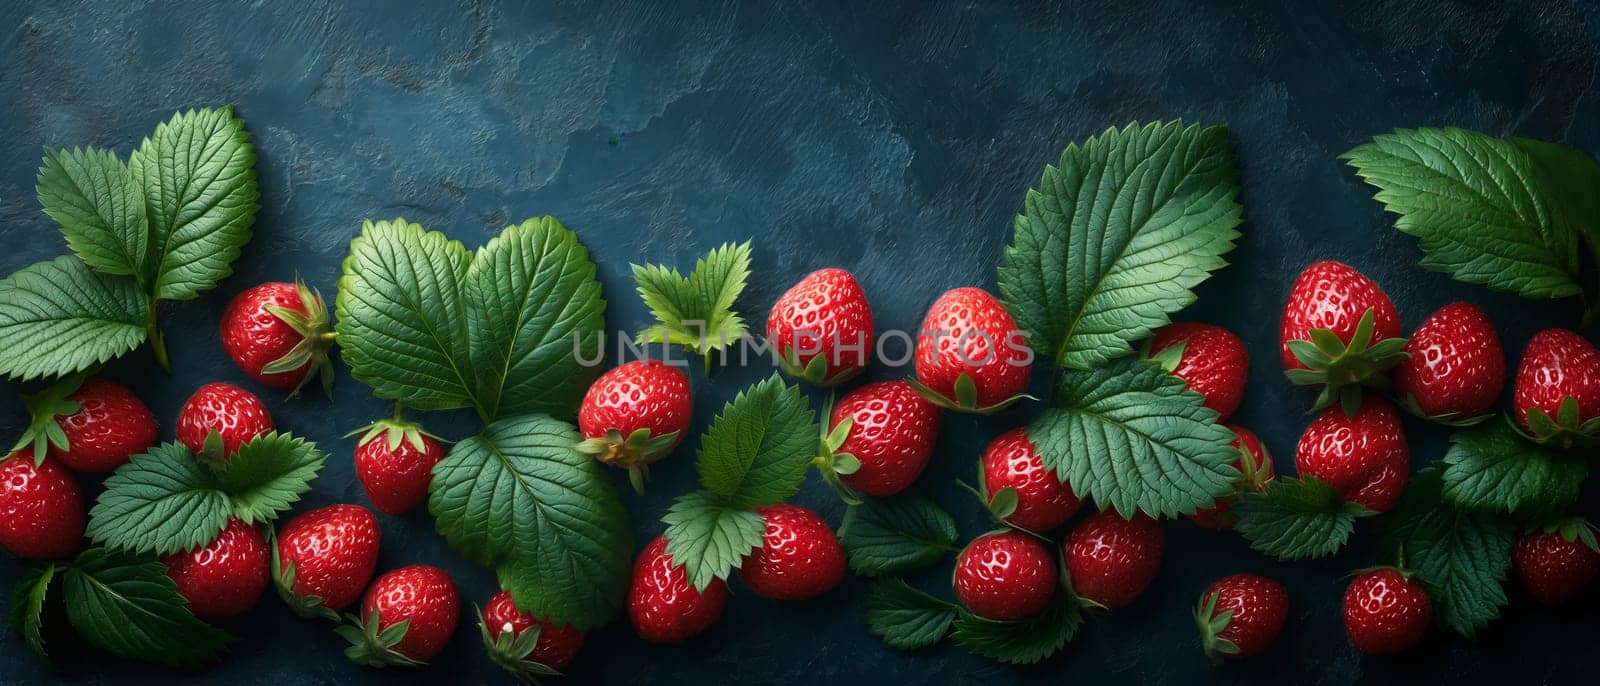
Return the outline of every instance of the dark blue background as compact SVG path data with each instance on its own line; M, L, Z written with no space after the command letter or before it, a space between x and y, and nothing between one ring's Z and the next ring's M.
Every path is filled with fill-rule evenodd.
M161 312L178 373L161 375L144 349L113 365L109 374L135 385L166 425L193 388L208 380L245 381L218 347L216 317L230 296L261 281L304 277L332 297L340 260L363 219L402 215L476 246L508 223L548 212L576 230L598 263L612 328L638 330L648 316L632 289L629 261L683 265L722 241L754 239L755 272L738 307L758 330L773 299L808 270L835 265L854 271L870 296L880 328L912 328L938 292L961 285L989 286L1025 191L1066 144L1132 120L1181 118L1230 125L1238 143L1246 221L1230 267L1202 286L1200 303L1179 316L1219 323L1241 334L1254 356L1248 395L1236 421L1257 430L1287 472L1310 398L1284 381L1275 351L1277 314L1295 272L1317 257L1347 260L1389 289L1408 328L1451 300L1468 298L1490 311L1513 358L1537 328L1576 325L1577 302L1535 303L1462 285L1416 267L1419 254L1335 156L1376 133L1405 125L1454 125L1600 148L1594 84L1600 9L1539 0L1508 8L1460 2L1117 2L991 7L986 3L602 3L388 3L131 3L7 2L0 6L0 138L9 144L0 169L0 271L7 272L66 250L31 191L41 146L98 145L125 155L174 109L233 102L253 133L263 207L235 275L205 297ZM859 612L867 584L854 579L819 601L775 605L735 588L726 613L713 630L682 648L643 644L624 620L592 634L573 671L583 681L846 681L1131 680L1140 684L1297 679L1319 684L1420 678L1571 681L1599 638L1594 593L1568 611L1537 611L1515 587L1504 617L1473 642L1438 633L1399 659L1363 659L1346 644L1337 610L1344 572L1376 562L1367 530L1336 559L1283 565L1249 552L1239 539L1172 522L1161 577L1136 605L1090 622L1068 649L1038 667L1002 667L949 644L914 655L889 650L868 634ZM12 636L0 652L0 683L99 682L112 675L156 682L329 683L379 679L500 681L465 614L455 643L426 671L377 673L346 663L328 626L295 618L270 596L252 614L224 624L243 637L220 664L178 674L130 663L39 665ZM1213 670L1202 657L1189 616L1192 601L1212 579L1243 570L1280 578L1294 599L1290 623L1269 655ZM364 498L351 473L349 430L389 411L342 371L334 402L263 394L280 426L319 442L332 457L299 509ZM919 487L955 514L967 536L987 527L979 507L956 488L989 437L1026 420L1032 408L988 419L947 414L936 457ZM491 595L493 578L448 550L423 512L383 520L382 569L426 561L451 570L471 604ZM692 441L661 466L647 498L625 492L640 545L655 534L669 498L692 487ZM695 377L697 432L738 389L769 372L753 368ZM1412 421L1413 467L1440 457L1445 433ZM842 508L813 476L797 499L837 524ZM0 427L11 436L24 426L13 384L0 391ZM470 417L426 415L430 429L455 439L476 430ZM949 577L942 567L919 578L936 591ZM0 583L10 586L20 565L0 563ZM1591 487L1583 507L1592 518L1599 509Z

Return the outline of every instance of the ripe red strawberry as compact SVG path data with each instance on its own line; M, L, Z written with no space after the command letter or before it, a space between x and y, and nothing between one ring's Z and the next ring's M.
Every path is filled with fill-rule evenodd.
M375 571L381 538L377 520L371 512L357 505L340 504L309 511L295 517L281 528L274 542L272 570L278 591L291 608L303 616L332 616L358 599Z
M1458 302L1442 307L1414 331L1405 348L1410 357L1399 363L1393 370L1394 393L1406 407L1419 416L1447 420L1464 420L1481 416L1490 410L1499 396L1505 380L1505 358L1498 334L1483 311L1470 303Z
M1131 520L1125 519L1113 509L1092 514L1076 525L1062 543L1062 553L1073 588L1080 598L1091 601L1109 609L1116 609L1132 603L1152 582L1160 568L1165 543L1162 523L1139 513Z
M1033 358L1032 352L1008 311L993 295L979 288L965 287L946 292L932 304L923 322L915 353L916 379L930 400L952 409L988 413L1007 406L1026 390Z
M886 497L900 492L914 483L926 466L932 453L941 422L939 409L916 393L905 381L892 381L866 384L845 395L832 409L829 429L836 427L848 417L852 422L845 439L834 452L849 453L861 464L858 470L840 478L851 488L875 497Z
M250 609L263 593L269 581L269 547L259 530L239 519L231 519L210 543L186 552L166 556L161 559L192 613L203 619L223 618L238 615Z
M863 291L852 274L842 269L828 268L810 273L783 294L774 305L767 320L767 340L773 345L785 371L794 376L824 387L834 386L856 375L867 365L874 343L874 325L870 307Z
M1596 541L1600 534L1592 524L1581 518L1572 517L1543 530L1528 531L1520 535L1513 549L1514 569L1523 586L1534 600L1542 605L1553 607L1563 605L1575 598L1600 572L1600 545Z
M1429 597L1421 583L1393 568L1382 568L1358 575L1347 588L1343 601L1343 615L1346 632L1353 646L1364 653L1378 655L1399 653L1411 648L1422 638L1432 621L1433 611Z
M810 598L830 591L841 583L846 571L846 556L832 529L814 512L797 506L780 504L755 509L766 520L762 545L743 559L739 574L746 586L758 596L776 600L796 600Z
M1081 503L1070 487L1046 469L1024 427L1019 427L998 436L990 442L981 459L982 486L986 497L991 503L1000 491L1009 486L1017 493L1017 507L1005 520L1013 525L1037 532L1049 531L1061 525L1079 509Z
M297 279L295 283L269 282L244 291L230 301L222 316L220 327L221 345L242 371L257 381L272 388L299 390L312 376L320 375L326 391L330 392L335 373L327 353L333 341L327 309L320 295Z
M1206 654L1215 661L1224 657L1243 658L1260 654L1274 642L1287 619L1289 599L1286 590L1275 580L1252 574L1234 574L1214 582L1201 597L1195 615Z
M708 629L720 617L726 602L726 586L723 580L715 579L702 591L697 591L689 583L683 567L675 565L666 552L666 539L657 536L639 555L635 562L628 598L629 617L639 637L657 643L680 643Z
M65 558L77 551L85 530L86 514L79 486L70 472L51 461L36 461L32 449L22 449L0 461L0 546L13 555L23 559L50 560Z
M231 457L240 445L260 434L272 431L275 426L265 406L255 395L239 387L223 383L209 383L199 388L186 402L179 414L176 430L177 439L197 455L204 454L206 441L210 433L217 432L221 438L222 457Z
M503 590L496 593L484 607L480 619L482 637L492 660L514 674L527 676L556 675L573 661L583 645L585 633L571 626L558 626L520 611L509 593Z
M1514 392L1514 416L1538 438L1552 438L1567 432L1593 435L1596 429L1590 422L1600 415L1600 352L1584 338L1571 330L1552 328L1540 332L1531 339L1524 351L1517 375ZM1562 406L1565 402L1571 409L1563 413Z
M1005 621L1023 619L1037 614L1045 608L1055 594L1059 579L1055 562L1047 546L1029 535L1014 530L983 535L973 540L960 554L956 562L953 583L956 598L976 615L994 620Z
M1382 384L1382 373L1404 359L1404 339L1400 339L1399 319L1391 300L1377 284L1347 265L1332 260L1313 263L1300 274L1292 288L1280 322L1280 357L1292 383L1323 387L1314 410L1340 403L1353 411L1363 384Z
M100 378L70 378L37 394L23 398L32 417L31 423L15 448L31 446L35 454L44 453L76 471L87 473L109 472L128 462L131 456L144 452L158 442L158 424L149 409L125 386Z
M1234 499L1246 493L1264 489L1266 484L1274 478L1275 469L1271 456L1255 435L1247 429L1234 425L1226 425L1236 435L1232 445L1239 453L1234 465L1242 475L1235 485ZM1199 510L1189 517L1196 525L1209 529L1224 530L1232 528L1231 500L1217 500L1212 508Z
M396 418L377 422L351 434L361 433L354 454L356 475L369 499L378 510L391 515L400 515L421 503L428 498L432 469L446 454L438 438L424 431L419 425Z
M1386 512L1396 503L1409 477L1409 451L1400 418L1392 405L1379 397L1366 395L1353 417L1340 408L1331 408L1314 419L1304 432L1297 446L1295 462L1299 475L1314 477L1328 484L1345 499L1377 512Z
M635 489L642 493L648 465L664 457L681 442L689 427L692 411L692 398L687 377L680 369L655 360L627 362L601 375L588 389L579 410L579 427L585 439L577 448L604 463L627 469Z
M382 575L368 588L361 604L361 615L350 625L339 626L337 632L352 643L346 650L346 656L356 663L374 667L395 665L412 666L427 662L444 649L456 629L460 608L459 594L455 583L448 573L436 566L414 565L393 570Z
M1219 414L1217 422L1226 422L1242 402L1250 360L1241 340L1231 332L1221 327L1202 323L1175 323L1157 330L1151 339L1149 347L1150 356L1162 362L1169 372L1185 380L1190 388L1204 397L1206 406Z

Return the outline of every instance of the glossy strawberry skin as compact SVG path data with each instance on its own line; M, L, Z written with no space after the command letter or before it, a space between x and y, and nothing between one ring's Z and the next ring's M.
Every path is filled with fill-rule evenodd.
M1093 601L1109 609L1124 607L1138 598L1154 579L1159 570L1165 544L1164 531L1160 522L1139 513L1133 520L1124 519L1112 509L1092 514L1074 527L1063 542L1063 557L1074 589L1081 598Z
M1574 599L1600 572L1600 554L1578 539L1567 541L1557 532L1524 532L1518 539L1513 550L1514 569L1525 590L1539 604L1550 607L1560 606Z
M1201 606L1206 606L1214 595L1216 603L1212 614L1213 618L1226 612L1233 612L1226 627L1216 634L1216 638L1227 640L1238 648L1238 652L1228 657L1243 658L1258 655L1269 647L1276 639L1287 619L1289 603L1288 594L1281 584L1269 578L1251 574L1235 574L1216 581L1202 595Z
M240 445L259 435L273 430L274 424L264 404L253 394L239 387L223 383L209 383L199 388L186 402L180 411L176 429L177 439L196 454L202 453L207 435L214 430L220 433L226 457L233 455Z
M1354 418L1348 417L1340 407L1330 408L1317 416L1304 432L1297 446L1296 467L1300 476L1312 476L1332 486L1345 500L1355 502L1376 512L1387 512L1396 503L1409 477L1409 451L1399 415L1389 401L1367 394Z
M1226 422L1237 409L1242 400L1249 368L1249 358L1241 340L1231 332L1221 327L1208 324L1187 322L1172 324L1155 331L1149 347L1152 356L1179 343L1184 343L1183 353L1172 373L1185 380L1189 388L1201 394L1205 399L1205 405L1219 414L1218 422Z
M767 321L767 337L783 360L797 359L797 367L802 370L815 357L821 354L826 365L823 384L832 385L855 375L866 367L874 345L874 324L871 310L863 290L850 272L835 268L827 268L810 273L783 294L774 304Z
M762 545L744 559L738 573L742 580L757 596L777 600L796 600L814 597L830 591L841 583L846 571L846 556L832 529L814 512L794 505L778 504L754 510L766 520Z
M559 671L567 668L581 650L585 637L584 631L568 626L557 626L545 620L538 620L516 608L514 601L509 593L503 590L496 593L483 608L484 620L492 639L497 639L504 631L512 631L514 638L537 623L539 630L538 638L532 651L520 659L533 661Z
M667 644L680 643L710 628L720 616L726 603L726 583L716 578L702 591L695 590L689 583L684 568L674 565L666 550L666 539L657 536L639 555L635 562L628 600L630 620L639 636L648 641Z
M1322 261L1310 265L1300 274L1292 288L1280 322L1280 357L1286 370L1306 368L1290 351L1289 340L1310 340L1311 329L1329 329L1342 341L1349 343L1365 310L1372 309L1374 313L1373 342L1400 336L1399 318L1391 300L1378 285L1348 265L1333 261Z
M1431 602L1419 581L1407 578L1391 567L1363 573L1351 582L1343 598L1343 615L1347 635L1353 646L1364 653L1378 655L1399 653L1411 648L1424 636L1433 616Z
M1504 352L1498 335L1486 315L1477 306L1464 302L1456 302L1441 308L1414 331L1405 346L1410 358L1399 363L1392 372L1396 398L1411 397L1425 417L1449 416L1464 419L1482 415L1492 408L1504 385L1506 370Z
M68 470L48 459L37 466L32 449L23 449L0 461L0 546L15 557L37 560L53 560L69 557L78 550L86 526L86 514L80 487Z
M1002 303L991 294L979 288L965 287L948 291L935 301L928 311L918 338L915 357L916 378L925 387L949 399L956 399L955 384L962 373L968 374L976 386L978 407L994 406L1026 390L1032 361L1032 357L1013 319Z
M363 620L370 619L374 612L379 616L379 632L399 622L409 620L410 624L404 636L391 650L415 661L425 662L433 658L447 646L457 626L460 609L459 593L452 577L442 569L427 565L414 565L393 570L378 577L367 590L361 605Z
M428 498L431 479L431 469L446 455L443 446L432 437L424 434L420 436L424 448L420 450L408 440L401 440L392 451L386 439L381 436L357 446L354 452L355 473L371 503L380 511L390 515L399 515L417 506Z
M991 501L996 494L1006 487L1014 488L1018 496L1018 508L1005 520L1012 524L1036 532L1045 532L1060 526L1080 508L1081 502L1073 493L1070 487L1046 470L1023 426L999 435L991 441L981 459L986 495Z
M845 395L834 407L830 421L830 430L848 416L854 423L838 452L849 453L861 463L859 471L842 477L845 484L867 495L885 497L898 493L913 484L929 462L941 423L941 415L938 408L919 395L904 381L890 381L864 385Z
M651 437L660 437L672 432L678 432L671 446L676 447L688 432L692 413L692 397L688 379L682 370L655 360L641 360L625 363L604 373L589 387L580 407L579 416L580 430L585 439L604 439L610 431L618 431L624 439L639 429L649 429ZM621 452L601 457L602 461L624 467L631 467L646 461L650 456Z
M977 616L1000 621L1018 620L1035 615L1044 609L1054 595L1059 579L1053 557L1045 545L1029 535L1014 531L986 534L974 540L957 557L953 583L956 598Z
M292 564L294 568L293 592L302 597L316 596L323 606L335 610L342 610L358 600L375 570L381 541L381 533L375 516L365 508L348 504L340 504L309 511L295 517L281 528L278 535L279 565L277 573L281 574Z
M112 471L124 464L134 455L143 453L158 442L158 426L155 418L146 405L126 387L106 379L90 378L65 399L79 403L79 409L76 413L54 418L68 438L68 450L62 450L51 444L49 455L75 471L86 473L100 473Z
M302 335L266 308L274 306L305 314L307 310L294 283L268 282L241 292L230 301L221 318L220 336L223 349L241 370L258 382L269 387L288 390L298 386L312 367L311 362L288 372L263 374L264 366L285 356L303 339Z
M203 619L231 617L247 611L255 604L269 583L270 549L260 531L238 519L232 519L212 542L187 552L166 556L161 559L192 613Z
M1235 435L1232 445L1240 454L1234 465L1243 475L1253 472L1245 462L1246 458L1251 460L1256 483L1252 485L1244 482L1244 476L1236 486L1236 493L1260 489L1275 476L1275 468L1271 458L1256 435L1242 426L1226 425ZM1190 518L1196 525L1212 530L1227 530L1232 528L1231 515L1231 505L1228 501L1217 500L1213 507L1196 511Z
M1581 422L1600 415L1600 352L1582 336L1568 329L1551 328L1541 331L1532 338L1525 349L1518 371L1514 391L1515 417L1527 428L1527 410L1537 407L1555 419L1562 399L1573 396L1578 402Z

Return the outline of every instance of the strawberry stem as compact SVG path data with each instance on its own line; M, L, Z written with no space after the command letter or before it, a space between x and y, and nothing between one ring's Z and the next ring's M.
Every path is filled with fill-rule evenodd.
M157 323L156 314L156 299L152 296L147 296L146 300L147 308L147 338L150 342L157 361L163 370L169 374L173 371L169 356L165 346L163 335Z

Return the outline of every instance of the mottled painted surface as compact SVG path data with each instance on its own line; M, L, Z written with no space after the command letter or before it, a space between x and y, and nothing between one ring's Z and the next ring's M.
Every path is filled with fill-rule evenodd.
M1470 298L1490 312L1514 355L1539 327L1575 324L1576 303L1533 303L1456 284L1415 267L1419 255L1335 156L1373 133L1399 126L1447 124L1559 140L1600 152L1594 81L1600 9L1542 0L1494 10L1457 2L1247 3L1140 2L992 7L987 3L851 3L852 8L744 3L557 4L419 2L90 3L9 1L0 6L0 135L11 147L0 168L0 272L65 251L31 191L40 146L94 144L125 154L172 109L234 102L256 142L263 209L237 274L205 297L163 311L177 375L151 374L148 353L135 353L114 366L168 423L187 394L205 380L244 381L222 354L214 328L226 298L258 282L302 276L331 295L340 258L363 218L402 215L476 246L508 222L550 212L578 232L601 266L611 327L638 330L647 314L631 290L630 260L683 264L723 240L754 238L756 270L740 307L758 326L773 299L808 270L833 264L858 274L882 327L912 327L939 291L964 284L993 287L996 264L1025 191L1064 145L1126 121L1178 117L1233 126L1244 176L1245 238L1185 317L1234 328L1255 354L1249 392L1235 421L1257 430L1287 472L1309 398L1283 381L1274 352L1276 314L1295 271L1317 256L1347 260L1389 288L1408 327L1451 299ZM1375 562L1367 530L1337 559L1285 566L1249 553L1240 539L1169 523L1169 551L1156 586L1135 605L1091 622L1065 652L1035 668L1000 667L949 644L915 655L892 652L867 634L858 609L867 587L857 579L821 600L780 606L736 591L720 624L699 640L677 649L642 644L624 621L595 633L572 669L579 682L845 681L948 682L1103 680L1146 684L1278 680L1294 674L1313 684L1424 678L1571 681L1600 634L1594 597L1567 612L1534 611L1522 595L1476 643L1436 634L1404 658L1363 660L1345 643L1336 609L1345 571ZM427 672L369 672L345 662L328 627L294 618L269 596L252 614L225 624L244 637L221 664L177 674L125 662L90 665L66 655L53 673L6 636L0 683L102 682L335 683L383 680L501 682L465 616L456 641ZM1292 595L1291 622L1273 651L1246 664L1211 670L1197 646L1189 605L1214 578L1242 570L1280 577ZM320 443L334 455L302 508L363 499L352 475L348 430L389 411L344 375L334 401L268 399L279 424ZM1027 419L1023 412L984 419L950 415L922 489L956 514L967 536L987 528L980 509L952 483L970 477L986 439ZM383 520L382 569L429 561L455 573L469 602L486 602L493 578L450 552L422 512ZM650 496L625 495L642 546L672 496L692 486L692 445L658 466ZM736 390L767 372L753 368L695 377L697 432ZM1414 467L1442 455L1445 433L1411 421ZM814 476L798 499L836 523L842 510ZM14 386L0 391L0 430L11 436L23 426ZM427 416L431 429L458 438L475 428L466 416ZM930 589L944 585L947 570L920 575ZM19 565L3 562L0 583L13 582Z

